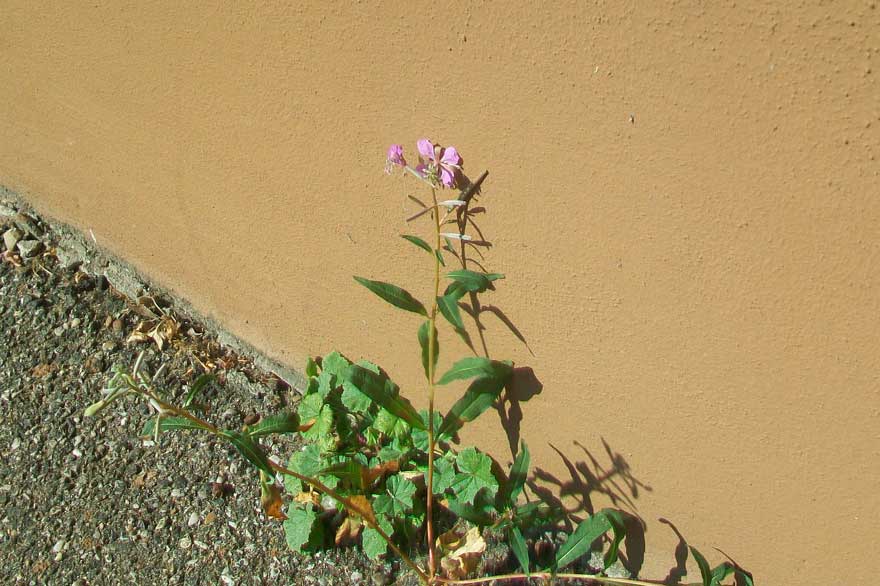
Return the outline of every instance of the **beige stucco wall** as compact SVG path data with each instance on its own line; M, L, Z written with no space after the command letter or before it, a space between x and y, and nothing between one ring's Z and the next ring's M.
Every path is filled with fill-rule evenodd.
M333 349L380 362L415 394L421 381L414 344L417 321L386 308L352 281L351 274L392 280L425 297L431 272L422 255L398 239L414 182L382 174L385 146L426 136L458 146L472 175L489 168L481 226L494 245L487 257L489 268L509 275L491 297L526 337L533 356L495 317L485 317L490 352L533 368L544 390L523 406L522 432L539 467L570 485L572 474L550 444L571 461L612 467L602 441L621 456L643 486L629 506L647 523L645 576L662 579L674 562L675 533L657 518L665 517L715 561L716 545L753 571L761 584L871 584L880 519L880 301L880 86L880 10L870 1L774 5L768 2L520 3L316 3L301 7L165 2L91 4L6 0L0 9L0 183L24 194L38 209L73 223L267 352L292 365ZM474 439L487 440L501 460L510 460L497 415L489 414ZM628 496L627 480L612 478ZM449 335L440 342L461 352Z

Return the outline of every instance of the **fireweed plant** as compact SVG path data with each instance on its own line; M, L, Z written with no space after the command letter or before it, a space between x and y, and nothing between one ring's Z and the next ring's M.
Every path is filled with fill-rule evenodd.
M155 412L141 433L157 442L162 431L197 430L229 441L259 474L261 502L267 516L282 520L288 546L299 552L359 541L366 555L375 560L393 553L427 585L486 583L492 581L579 579L608 584L646 585L650 582L607 576L605 572L618 558L618 548L627 535L622 513L606 508L580 522L551 556L531 556L527 540L562 522L565 513L539 501L526 502L524 491L529 465L529 451L523 442L507 474L486 454L474 447L453 448L459 430L494 405L513 376L513 363L480 356L463 357L444 373L437 373L440 322L446 322L472 349L458 303L467 294L475 306L476 296L491 290L503 274L446 268L446 254L463 262L466 246L486 244L466 233L470 205L487 173L473 183L464 176L459 151L422 139L417 142L418 164L409 166L400 145L392 145L387 152L386 173L400 169L431 193L427 204L410 195L423 208L406 221L430 220L429 240L410 234L401 237L427 253L432 265L432 294L427 305L397 285L355 276L355 280L384 301L419 318L416 332L427 389L427 410L417 411L385 371L367 361L352 362L337 351L306 363L308 384L295 412L279 413L237 430L219 428L203 418L205 408L196 400L214 378L208 373L196 379L177 406L155 383L159 375L147 376L141 355L130 370L118 366L103 392L103 398L85 410L90 417L120 397L133 396L145 400ZM484 530L504 536L522 572L481 578L471 577L485 549ZM717 586L732 574L751 586L752 576L730 561L711 568L698 550L690 548L705 586ZM271 434L299 434L303 445L284 465L268 456L260 441ZM435 410L435 392L458 380L471 383L446 414ZM602 571L589 574L563 573L570 565L592 551L602 552ZM452 192L455 197L441 198L440 194Z

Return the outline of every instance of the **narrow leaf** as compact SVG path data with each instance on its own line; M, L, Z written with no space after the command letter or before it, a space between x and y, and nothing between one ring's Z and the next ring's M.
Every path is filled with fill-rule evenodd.
M425 429L424 423L418 413L413 407L410 402L397 393L397 387L386 378L358 365L351 365L345 378L374 402L408 423L413 427L420 429Z
M201 374L193 383L183 402L183 407L185 408L189 407L197 395L211 383L216 381L216 376L212 374Z
M711 582L712 586L720 586L722 582L726 577L735 572L735 567L729 562L724 562L711 570Z
M450 437L466 423L474 420L491 406L497 398L504 387L505 380L496 378L481 378L473 382L465 393L452 407L444 418L438 431L438 437Z
M427 316L427 311L421 302L417 300L409 293L401 288L391 284L379 281L375 281L355 276L355 280L367 288L382 299L399 308L425 316Z
M508 531L508 541L514 554L527 577L530 575L529 565L529 560L528 549L524 538L518 527L511 527Z
M521 494L527 478L530 461L530 454L525 442L521 442L519 451L513 463L505 488L505 497L506 505L511 508L515 507L519 496Z
M207 428L184 417L159 417L159 433L173 430L190 429L196 429L205 430ZM157 417L153 417L146 422L142 431L141 435L145 437L154 437L156 433L156 423Z
M502 380L506 380L512 369L512 364L508 361L496 361L481 357L468 357L457 362L440 379L436 384L443 385L456 380L475 378L490 378Z
M606 516L601 514L596 514L582 521L576 529L561 546L557 552L555 563L555 567L557 571L562 569L589 551L592 542L612 528Z
M454 295L445 295L437 298L438 307L441 313L448 322L457 330L464 330L464 324L460 313L460 309L458 305L458 299L461 298Z
M693 546L689 546L691 553L699 568L703 586L711 586L712 578L712 573L709 564L703 555Z
M463 269L449 272L447 276L463 286L467 291L476 293L485 291L490 287L491 281L482 273Z
M603 509L600 513L606 517L611 527L613 538L610 546L604 558L604 565L606 569L616 562L618 557L619 549L620 544L626 535L626 528L623 516L619 511L612 509Z
M426 241L417 236L411 235L401 235L402 238L410 242L429 253L433 254L434 250Z
M418 338L421 348L422 362L426 378L431 381L431 371L436 372L436 366L439 353L439 347L436 328L432 326L431 321L427 320L421 325L418 331ZM431 329L431 336L433 340L429 340L429 329ZM433 353L429 359L429 351Z
M300 430L300 424L299 417L294 413L282 413L262 419L254 425L249 426L247 432L252 437L259 437L272 434L287 434L296 432Z
M274 471L271 466L268 459L262 449L256 441L248 435L233 431L223 431L219 434L230 441L242 455L253 465L260 470L270 475L274 475Z

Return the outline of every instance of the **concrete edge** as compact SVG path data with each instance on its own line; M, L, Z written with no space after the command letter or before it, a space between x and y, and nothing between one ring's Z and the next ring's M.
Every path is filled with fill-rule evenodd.
M187 320L200 324L210 336L215 337L218 343L253 361L257 368L275 374L300 393L307 387L307 379L302 372L269 357L252 345L226 329L219 321L196 310L190 302L166 287L161 286L131 264L100 246L93 238L67 223L40 213L20 194L0 184L0 220L25 214L48 228L44 234L36 235L46 246L54 248L60 265L65 268L77 266L84 272L93 276L104 276L113 287L134 302L144 294L158 295L169 301L174 312Z

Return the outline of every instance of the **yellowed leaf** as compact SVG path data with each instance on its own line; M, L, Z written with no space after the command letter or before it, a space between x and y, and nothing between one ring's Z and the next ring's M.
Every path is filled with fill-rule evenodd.
M486 544L481 535L478 527L474 527L461 536L453 530L438 537L437 544L443 556L441 560L441 566L447 578L459 580L465 578L475 570L483 553L486 549Z
M281 496L281 492L277 485L270 483L263 483L261 488L261 503L265 512L268 517L280 520L288 519L282 511L283 503Z

